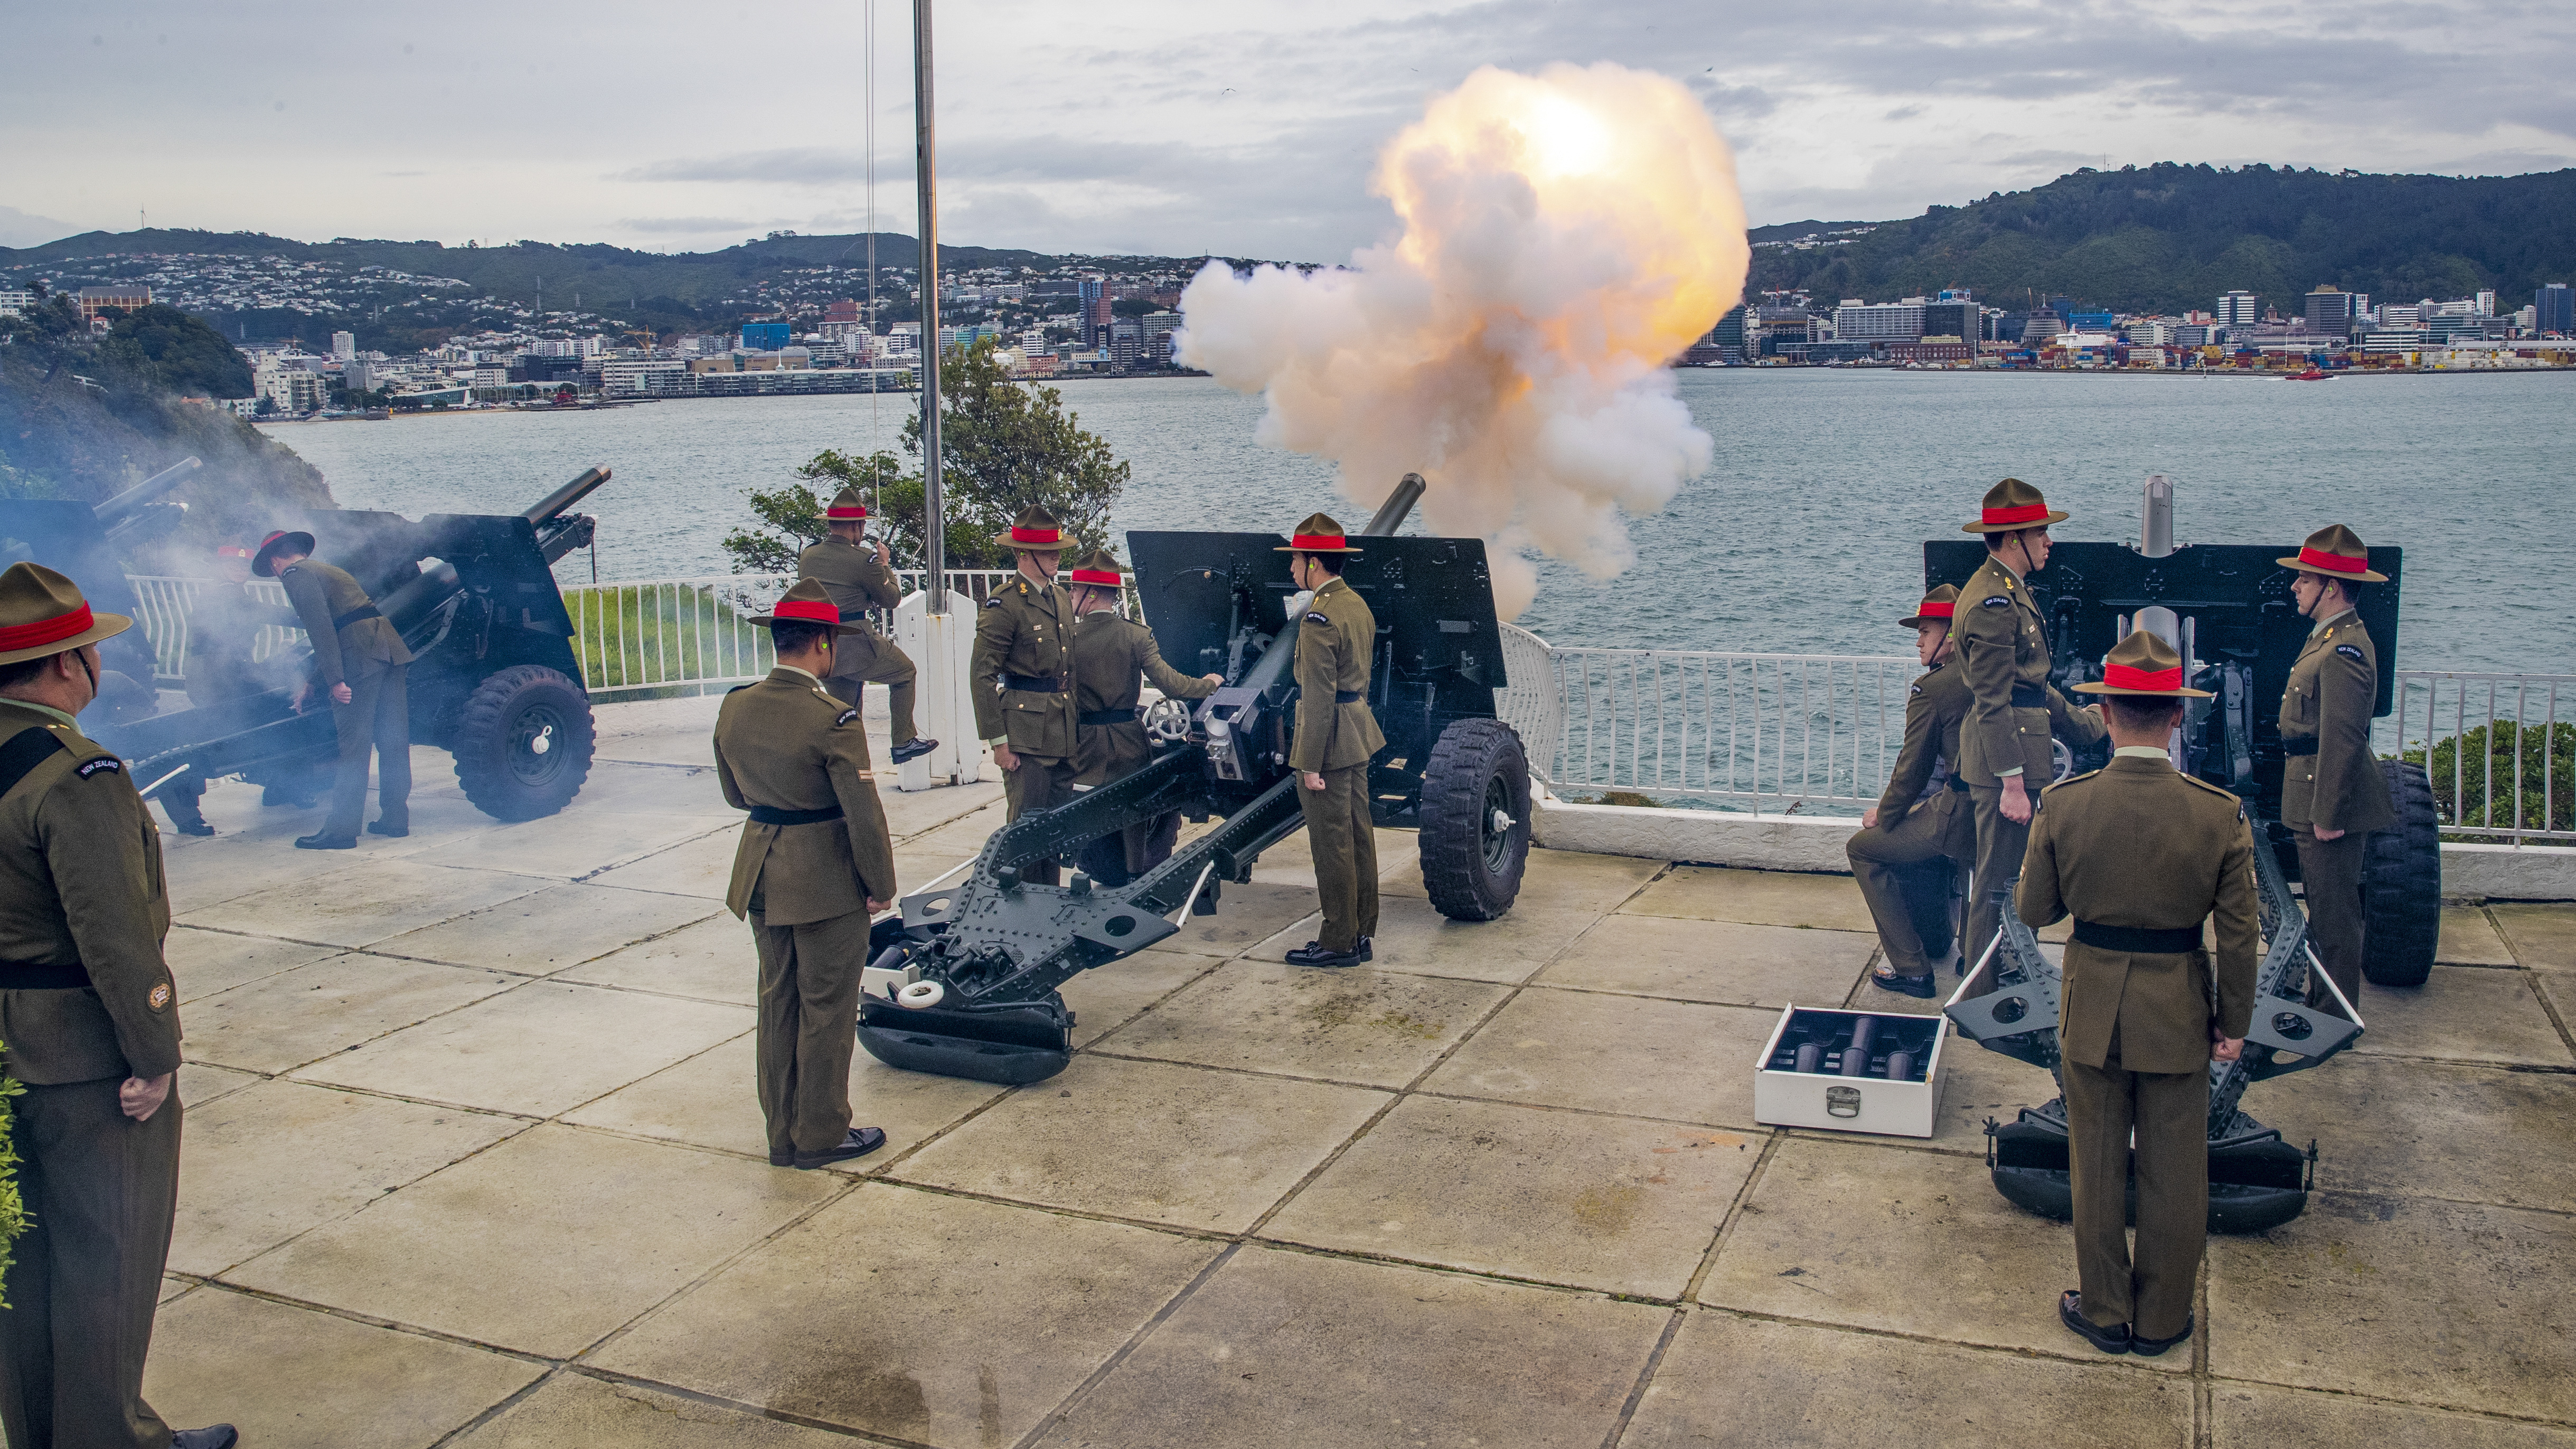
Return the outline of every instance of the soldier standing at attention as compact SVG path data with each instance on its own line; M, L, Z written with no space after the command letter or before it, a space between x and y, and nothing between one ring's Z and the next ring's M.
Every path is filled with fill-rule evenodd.
M845 486L826 508L827 538L799 553L798 577L819 581L840 612L841 622L861 626L836 646L833 673L824 680L827 690L851 706L860 706L863 682L877 682L887 686L892 762L899 764L936 749L938 741L918 737L914 711L916 668L906 654L862 621L868 607L893 608L902 598L885 541L864 539L867 510L856 488Z
M2364 940L2362 884L2369 834L2395 824L2394 804L2369 742L2377 682L2376 650L2354 607L2357 586L2386 582L2386 576L2368 568L2365 545L2349 529L2335 524L2310 536L2296 557L2276 561L2294 572L2293 593L2301 615L2316 622L2287 680L2279 716L2285 759L2281 816L2295 834L2312 937L2322 966L2348 1000L2359 1003ZM2324 987L2311 984L2310 1004L2326 1000Z
M1289 765L1297 773L1323 917L1321 937L1285 954L1289 964L1344 968L1373 959L1371 940L1378 917L1378 875L1368 781L1368 762L1386 742L1365 699L1372 672L1376 626L1371 608L1341 577L1346 560L1355 553L1338 522L1318 512L1299 525L1288 548L1294 582L1314 594L1298 630L1293 674L1299 691Z
M778 664L764 681L729 692L720 709L713 744L722 792L729 805L750 811L738 848L726 904L753 929L759 964L756 1070L771 1165L809 1169L863 1155L884 1144L882 1129L852 1127L847 1081L855 1043L861 973L869 957L870 916L897 896L891 840L873 782L866 735L857 710L825 690L837 637L855 633L819 582L807 578L794 585L771 613L751 620L770 629Z
M972 660L972 694L979 734L991 745L995 761L1004 771L1009 820L1070 801L1076 768L1073 759L1078 729L1072 674L1073 605L1069 593L1054 581L1062 553L1071 546L1050 511L1033 504L995 541L1017 552L1017 577L997 586L979 614ZM1053 885L1060 878L1056 861L1029 864L1023 879Z
M2259 934L2250 831L2236 796L2174 770L2165 751L2184 699L2210 695L2184 687L2181 659L2160 637L2138 630L2108 654L2104 681L2075 687L2108 698L2114 759L2105 767L2053 786L2031 836L2016 903L2021 919L2035 928L2076 917L2063 962L2059 1035L2080 1288L2060 1295L2064 1325L2104 1352L2159 1355L2194 1332L2190 1309L2206 1235L2209 1062L2237 1060L2253 1011ZM2136 1255L2132 1262L2125 1232L2134 1135ZM2216 959L2204 948L2203 921L2214 918Z
M2026 587L2027 576L2044 568L2052 545L2047 529L2069 515L2049 508L2038 488L2008 477L1985 494L1980 520L1962 525L1962 531L1983 534L1988 557L1959 593L1950 637L1972 697L1960 742L1959 772L1968 783L1976 850L1964 956L1975 960L1999 930L2002 894L2021 867L2039 789L2053 775L2052 706L2085 744L2101 738L2099 712L2078 712L2048 682L2051 656L2044 619Z
M1848 840L1845 851L1876 923L1886 960L1872 972L1872 983L1882 989L1925 999L1935 994L1934 972L1901 884L1899 869L1947 856L1961 872L1969 869L1976 841L1965 781L1957 774L1961 729L1971 701L1966 679L1953 665L1949 634L1958 590L1942 584L1923 597L1916 614L1898 622L1917 632L1918 655L1927 672L1909 690L1901 753L1880 803L1863 814L1863 828Z
M98 643L131 627L127 617L93 613L68 577L22 562L0 574L0 841L0 1036L7 1074L26 1086L12 1106L11 1136L28 1223L15 1245L0 1316L0 1429L16 1449L223 1449L236 1441L230 1425L171 1432L140 1392L175 1210L183 1110L173 1088L181 1041L173 981L161 953L169 918L157 832L119 758L80 735L73 717L97 696Z
M367 824L368 832L391 837L407 837L410 772L406 669L412 657L392 623L382 617L361 586L345 571L311 557L314 535L296 530L268 534L253 559L254 572L280 579L311 641L314 679L330 698L339 747L331 808L320 831L294 840L298 849L353 849L364 810L370 751L377 757L380 818ZM296 707L301 711L313 685L298 692Z
M1076 619L1073 654L1078 710L1073 791L1084 791L1114 782L1148 762L1152 750L1137 712L1141 679L1149 681L1168 698L1203 699L1222 684L1222 675L1184 676L1163 660L1151 629L1117 613L1124 579L1120 564L1107 549L1099 549L1071 571L1071 598ZM1178 814L1173 811L1154 821L1137 823L1084 847L1082 866L1105 886L1124 885L1168 856L1177 834Z

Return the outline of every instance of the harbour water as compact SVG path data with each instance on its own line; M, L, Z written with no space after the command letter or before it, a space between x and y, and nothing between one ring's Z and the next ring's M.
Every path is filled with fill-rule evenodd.
M2144 475L2160 471L2175 481L2178 541L2296 543L2328 521L2408 551L2397 654L2400 667L2552 672L2576 670L2575 383L2557 376L2401 376L2286 384L2272 379L1731 369L1682 371L1680 393L1716 442L1715 462L1660 514L1631 521L1639 562L1609 582L1551 564L1522 623L1557 644L1872 654L1904 651L1893 623L1917 597L1922 539L1955 537L1985 488L2007 473L2035 483L2073 516L2055 531L2061 539L2133 539ZM491 413L270 429L323 471L343 505L405 512L513 511L594 462L612 466L616 480L583 505L601 519L598 570L607 579L724 573L721 536L749 520L745 492L778 485L818 450L894 448L911 396L680 400L575 414ZM1118 527L1285 529L1319 507L1353 522L1365 512L1333 493L1331 466L1254 442L1262 405L1205 379L1065 381L1064 402L1133 466Z

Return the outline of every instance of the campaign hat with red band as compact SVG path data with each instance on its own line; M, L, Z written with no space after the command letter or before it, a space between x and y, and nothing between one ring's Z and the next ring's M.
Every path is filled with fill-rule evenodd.
M266 535L253 557L252 566L253 572L262 576L271 576L274 572L274 554L289 550L309 556L316 547L314 536L308 532L279 530Z
M1947 623L1953 619L1958 591L1955 586L1944 584L1929 590L1922 600L1915 615L1898 621L1902 627L1912 629L1928 623Z
M835 523L858 522L867 519L869 513L856 487L845 487L834 498L824 511L827 522Z
M1109 550L1104 548L1097 550L1070 571L1069 580L1071 584L1114 589L1122 587L1124 580L1122 567Z
M21 561L0 574L0 664L16 663L69 651L120 634L132 626L130 617L109 613L94 613L76 585L68 577L40 565Z
M768 613L751 618L749 622L765 628L782 623L832 625L838 635L864 632L864 625L845 622L822 584L815 579L800 579Z
M1075 548L1076 542L1065 535L1056 516L1041 505L1032 504L1020 513L1009 530L995 537L995 543L1020 551L1059 552Z
M2276 559L2277 564L2290 570L2314 573L2323 577L2362 583L2384 583L2388 577L2369 568L2366 547L2352 531L2337 523L2312 534L2303 545L2297 556Z
M2089 694L2133 697L2212 698L2211 692L2184 687L2184 670L2178 654L2159 636L2147 630L2136 630L2114 647L2104 659L2105 676L2102 681L2076 684L2075 691Z
M1308 516L1293 532L1291 545L1274 551L1289 552L1358 554L1361 550L1349 547L1344 530L1338 522L1321 512Z
M2069 517L2066 511L2049 509L2040 490L2016 478L2007 477L1985 493L1979 520L1962 525L1962 531L1974 533L1993 533L2053 525Z

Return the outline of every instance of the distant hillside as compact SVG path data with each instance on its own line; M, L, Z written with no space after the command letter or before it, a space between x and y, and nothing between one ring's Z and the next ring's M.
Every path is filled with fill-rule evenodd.
M2290 314L2316 285L2328 283L2384 301L2459 297L2492 287L2509 310L2549 281L2576 281L2576 170L2486 178L2332 173L2253 166L2232 170L2162 163L2108 173L2086 168L2029 191L1994 195L1962 207L1933 207L1919 218L1882 222L1865 234L1799 250L1790 239L1862 223L1806 223L1758 230L1749 290L1801 287L1822 301L1856 296L1877 302L1964 285L1990 304L2020 307L2033 295L2061 294L2111 310L2172 312L2202 307L2228 288L2246 288Z

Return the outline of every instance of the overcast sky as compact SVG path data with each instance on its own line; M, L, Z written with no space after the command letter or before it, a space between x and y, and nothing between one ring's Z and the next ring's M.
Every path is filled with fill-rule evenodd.
M2576 162L2576 6L2541 3L2009 3L2005 0L1491 0L1311 0L1275 5L948 0L936 10L943 241L1042 250L1338 259L1382 236L1390 217L1365 184L1383 140L1475 67L1614 60L1687 80L1737 149L1752 222L1890 218L2044 181L2076 166L2175 160L2482 174L2554 169ZM13 15L0 122L0 245L150 223L288 235L556 241L704 250L773 230L855 231L867 216L865 0L538 5L57 0ZM913 231L911 6L890 0L876 8L876 205L886 230Z

